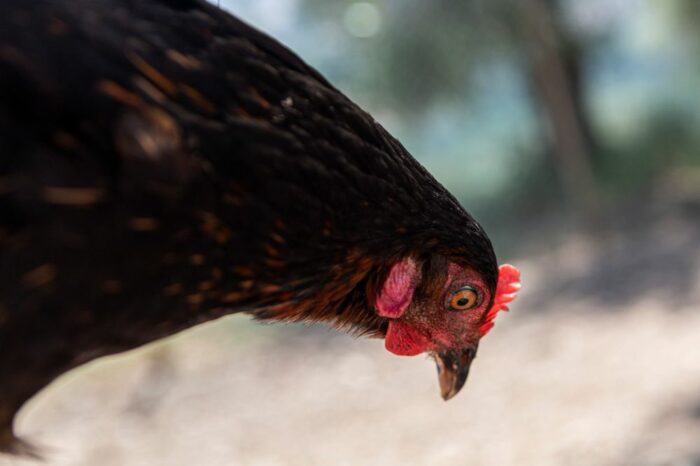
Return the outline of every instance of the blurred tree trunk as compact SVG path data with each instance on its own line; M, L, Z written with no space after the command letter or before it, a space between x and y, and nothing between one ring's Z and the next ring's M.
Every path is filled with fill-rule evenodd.
M580 72L580 55L574 50L565 46L572 43L567 37L554 0L521 0L516 3L519 7L518 31L521 36L529 68L529 77L533 92L548 124L547 138L550 142L550 151L565 193L569 201L577 210L588 225L596 225L600 219L598 194L592 168L593 155L595 146L583 105Z

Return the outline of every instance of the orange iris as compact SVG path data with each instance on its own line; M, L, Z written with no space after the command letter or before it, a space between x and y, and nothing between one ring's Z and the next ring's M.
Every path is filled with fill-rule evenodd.
M455 292L450 301L450 307L454 310L460 311L474 308L478 303L479 299L479 295L477 291L473 288L469 287L465 287Z

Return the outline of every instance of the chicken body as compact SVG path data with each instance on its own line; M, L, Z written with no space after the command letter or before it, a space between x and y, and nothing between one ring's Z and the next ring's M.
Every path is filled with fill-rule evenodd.
M0 450L19 451L11 427L14 414L26 400L62 372L96 357L132 348L226 314L245 311L264 319L320 321L359 333L384 337L388 321L372 307L393 264L405 257L415 257L429 274L437 258L450 258L476 271L493 295L498 277L495 256L486 234L456 200L375 121L284 46L211 5L195 0L134 1L130 0L3 0L0 4Z

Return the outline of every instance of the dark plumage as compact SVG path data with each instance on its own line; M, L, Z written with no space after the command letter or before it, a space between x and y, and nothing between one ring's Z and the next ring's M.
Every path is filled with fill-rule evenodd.
M362 334L385 336L388 319L375 313L374 302L394 262L413 256L429 276L436 256L472 268L482 277L492 302L499 273L492 247L483 230L407 151L375 121L284 46L211 5L197 0L3 0L0 4L0 414L0 450L17 449L11 430L12 416L26 400L60 373L95 357L128 349L232 312L248 312L265 319L321 321Z

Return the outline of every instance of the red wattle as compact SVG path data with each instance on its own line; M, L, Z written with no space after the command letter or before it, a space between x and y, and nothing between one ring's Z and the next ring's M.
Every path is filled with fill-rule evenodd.
M387 350L397 355L406 356L415 356L428 350L430 342L429 338L410 326L398 320L391 320L388 325L388 329L385 338L385 346Z

